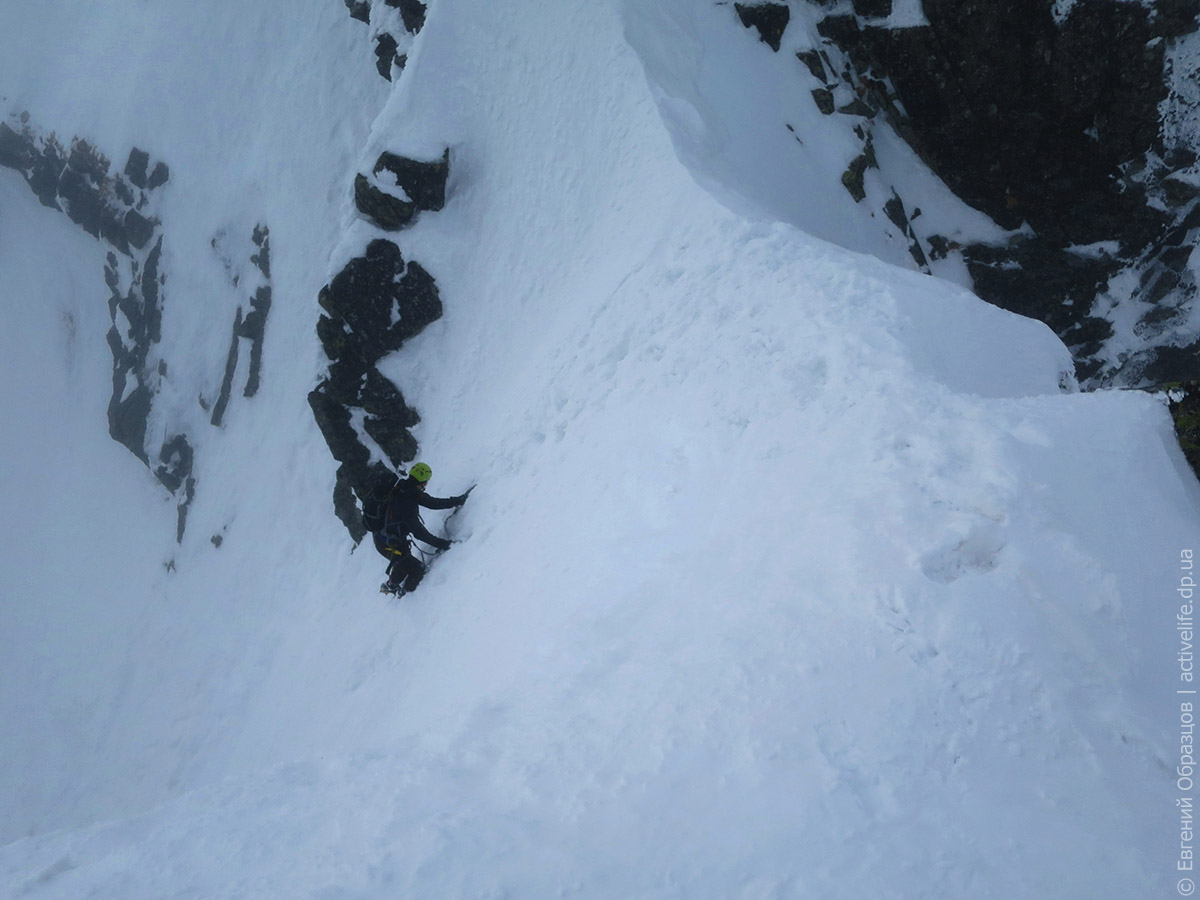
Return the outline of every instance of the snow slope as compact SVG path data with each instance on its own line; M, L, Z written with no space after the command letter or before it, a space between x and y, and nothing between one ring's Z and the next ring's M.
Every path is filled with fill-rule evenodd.
M759 50L726 7L595 2L549 17L542 4L443 0L432 7L397 87L385 91L340 4L210 5L202 22L160 5L110 3L74 14L119 83L146 84L144 59L107 53L128 29L156 27L157 46L189 46L176 68L161 50L153 71L186 99L190 72L211 70L200 133L256 135L231 171L255 192L234 191L223 155L206 152L188 104L147 103L135 136L126 92L40 77L54 66L49 33L4 39L2 83L49 128L147 144L174 167L164 220L179 281L204 278L206 236L231 216L270 222L277 290L260 399L240 406L202 448L202 485L180 548L147 473L103 437L102 401L63 383L64 352L104 383L102 338L66 344L53 309L5 301L6 318L46 349L5 358L37 388L2 401L10 422L44 409L81 455L57 462L30 433L11 453L27 486L75 469L88 533L123 524L74 556L99 577L72 603L57 577L31 578L15 537L4 540L0 757L16 760L0 780L0 892L27 897L613 897L1133 897L1175 885L1179 552L1197 545L1196 493L1159 400L1140 394L1073 394L1067 353L1045 327L987 306L960 289L823 241L854 233L853 249L892 253L828 193L824 163L798 184L766 157L754 183L785 185L795 217L719 175L729 158L681 141L680 115L696 135L724 121L776 115L736 82ZM383 150L428 158L451 146L449 204L398 239L438 280L447 314L388 362L388 371L423 415L418 434L440 495L480 484L452 528L459 542L414 596L390 603L373 593L383 565L368 546L354 553L328 507L333 468L303 398L318 373L316 290L376 233L352 213L350 180ZM83 311L99 252L4 178L0 221L5 281ZM191 316L166 309L168 340L224 347ZM27 527L10 519L5 532L53 536L54 503ZM74 262L52 280L38 254L49 241ZM688 67L711 51L729 62L698 86ZM706 99L684 112L667 99L682 92ZM58 556L43 548L36 570L52 576ZM261 93L244 87L284 67Z

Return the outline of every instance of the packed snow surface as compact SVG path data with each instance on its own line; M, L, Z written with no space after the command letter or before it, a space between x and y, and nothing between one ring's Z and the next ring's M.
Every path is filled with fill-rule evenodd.
M223 277L210 241L217 232L270 224L275 291L259 397L239 403L198 449L198 493L181 546L174 543L174 511L149 473L104 433L109 370L101 247L33 198L15 173L0 172L6 492L10 509L0 529L0 896L40 898L751 897L1131 898L1175 891L1180 831L1180 555L1199 546L1196 491L1160 399L1136 393L1074 393L1068 353L1046 327L985 305L962 288L910 271L837 182L844 159L804 97L763 96L775 57L720 4L600 0L550 12L543 3L434 2L394 87L377 76L368 30L336 2L159 4L49 0L0 34L0 95L47 131L87 137L118 161L136 144L173 166L163 197L165 339L185 361L176 378L182 410L223 365L228 318L205 315L206 285ZM448 206L397 237L403 252L436 276L447 314L387 362L387 371L424 418L417 433L441 497L479 485L450 527L457 542L415 594L395 602L376 594L383 560L351 542L330 509L334 467L305 401L323 366L315 334L317 289L378 234L354 212L350 184L383 150L433 159L452 149ZM771 137L757 169L752 127Z

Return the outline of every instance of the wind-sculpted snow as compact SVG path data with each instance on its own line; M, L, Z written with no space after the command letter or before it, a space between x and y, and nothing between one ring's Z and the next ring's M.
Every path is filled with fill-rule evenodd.
M235 48L213 80L224 109L212 128L237 135L253 115L268 148L304 146L287 164L247 161L270 215L274 295L259 402L232 408L183 543L174 554L143 531L144 551L103 545L121 571L77 550L103 590L64 598L53 546L33 556L51 590L6 556L0 623L20 651L0 657L0 753L19 767L0 782L10 844L0 849L2 881L27 897L477 897L1084 897L1115 900L1174 891L1179 753L1177 587L1181 551L1200 545L1196 492L1159 399L1136 392L1082 394L1072 389L1069 353L1044 325L997 309L946 282L918 274L899 225L889 251L905 270L809 235L854 235L865 214L821 166L790 168L769 192L783 148L767 143L750 173L754 136L735 132L760 74L742 51L774 56L724 8L591 2L549 17L544 3L445 0L430 8L400 80L381 80L345 7L218 3L185 26L199 44L286 27L286 38ZM382 235L355 210L352 183L384 153L435 161L449 148L454 161L445 208L396 234L398 286L416 259L446 300L443 314L376 363L422 417L412 428L441 497L478 485L449 528L456 541L413 595L391 602L377 594L382 560L353 546L328 506L336 469L305 399L328 367L312 329L320 292ZM216 215L184 158L194 126L160 108L155 121L203 235ZM267 103L240 91L265 58L293 70ZM814 157L852 161L862 145L815 142L796 127ZM28 323L42 345L59 347L51 314ZM43 503L34 534L52 535L62 521ZM143 498L127 477L122 516L133 519ZM47 379L46 398L74 411L68 388ZM729 21L738 44L720 47L712 13ZM2 268L35 285L34 271L0 254ZM31 437L21 452L22 472L40 472ZM92 501L81 505L87 526L104 521ZM93 446L98 472L123 474Z

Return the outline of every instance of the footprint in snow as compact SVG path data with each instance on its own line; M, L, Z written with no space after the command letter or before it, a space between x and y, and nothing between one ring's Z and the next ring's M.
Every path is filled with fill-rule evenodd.
M999 564L999 555L1006 543L1002 529L994 525L974 525L966 536L950 547L928 553L922 558L921 567L925 576L936 582L947 584L957 580L965 575L993 571Z

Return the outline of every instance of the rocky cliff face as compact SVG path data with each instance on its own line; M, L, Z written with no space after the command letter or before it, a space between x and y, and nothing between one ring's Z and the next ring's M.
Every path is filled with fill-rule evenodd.
M108 408L109 434L139 458L178 502L177 538L181 540L197 485L193 472L196 441L189 421L170 408L158 409L161 392L188 391L193 385L172 385L171 361L162 344L162 323L167 281L163 258L163 226L158 213L158 193L167 183L171 172L164 161L151 162L149 154L135 147L120 170L90 141L76 137L66 142L38 130L26 114L9 123L0 123L0 166L19 171L44 206L63 212L73 223L109 247L103 277L109 293L108 307L112 325L106 338L113 358L111 399ZM213 426L219 427L232 396L241 343L247 342L250 359L242 394L253 398L260 384L262 347L271 299L269 231L261 224L248 235L218 234L212 240L213 251L222 259L235 289L244 292L245 306L236 309L221 388L214 399L201 392L197 400ZM180 302L204 302L204 298L180 298Z
M162 325L168 278L157 197L171 175L167 164L135 148L121 170L87 138L59 139L23 115L0 125L0 166L19 171L42 204L57 210L109 248L105 271L112 325L107 338L113 358L113 388L108 413L110 435L140 459L178 502L177 538L181 541L197 486L194 474L200 427L222 428L236 394L255 397L262 379L262 352L272 297L269 227L261 221L248 234L226 228L213 235L210 246L241 302L233 312L227 353L211 359L212 377L201 384L179 384L163 342ZM325 376L308 400L338 466L334 509L356 541L364 535L353 493L363 494L384 461L394 467L413 459L417 445L409 430L419 419L398 388L376 370L379 360L441 315L441 301L433 277L415 261L406 261L394 241L375 239L320 292L317 335L330 362ZM396 232L413 225L419 214L443 208L451 156L447 149L438 160L415 160L383 152L369 173L357 173L352 185L356 208L379 233ZM368 24L382 76L390 80L402 74L408 49L424 24L426 8L419 0L346 0L350 15ZM200 415L180 416L174 398L192 393ZM173 296L172 303L204 303L211 298Z
M972 0L810 0L792 3L738 4L735 11L773 50L796 53L796 77L813 80L812 100L823 113L853 120L864 151L842 178L847 190L860 202L867 195L862 173L875 166L871 139L878 128L893 128L961 199L1008 231L1007 241L961 245L933 234L913 254L919 266L924 257L961 253L979 295L995 304L1046 321L1073 351L1081 384L1094 387L1114 384L1145 387L1200 377L1200 322L1193 251L1200 233L1200 169L1197 165L1200 49L1197 0L1022 0L1001 4ZM905 228L921 197L891 197L888 217ZM802 16L815 32L784 40L789 26Z
M309 404L338 466L333 498L335 512L357 543L366 533L355 498L364 499L383 469L397 468L416 457L417 443L409 430L420 421L418 413L407 404L399 388L377 370L377 363L442 315L442 302L434 277L416 261L406 261L396 242L380 237L369 241L362 255L351 260L318 295L321 314L316 330L329 363L325 377L309 396ZM357 211L379 232L398 232L413 225L422 212L436 212L445 206L451 154L447 148L438 160L414 160L389 151L380 154L370 173L356 173L352 184ZM426 8L419 0L344 0L351 16L367 25L376 46L380 74L390 81L402 74L406 57L394 33L400 33L407 49L424 24Z

